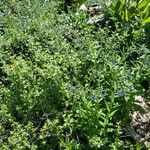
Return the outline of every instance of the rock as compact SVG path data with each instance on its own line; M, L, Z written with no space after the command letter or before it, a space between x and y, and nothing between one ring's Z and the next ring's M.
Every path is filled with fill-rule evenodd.
M88 9L85 4L82 4L79 9L80 10L86 12L87 12Z
M102 6L98 4L93 4L87 8L89 9L87 10L88 14L92 16L97 14L102 10Z

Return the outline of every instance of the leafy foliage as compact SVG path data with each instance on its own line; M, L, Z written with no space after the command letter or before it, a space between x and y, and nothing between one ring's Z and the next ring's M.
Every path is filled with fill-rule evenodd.
M147 0L140 0L142 1L132 0L129 1L125 0L116 0L118 1L113 1L111 4L111 6L113 10L114 15L117 19L126 21L130 21L136 19L134 18L140 16L142 18L143 22L143 24L148 22L150 14L149 8L150 6L150 2Z
M71 11L67 14L63 13L59 14L58 11L59 2L55 1L44 1L40 0L30 1L26 0L22 2L16 0L14 1L1 1L0 12L2 25L0 29L1 33L0 42L0 105L0 145L1 149L12 149L16 150L27 149L65 149L69 150L80 149L134 149L140 145L126 139L122 140L121 137L123 133L123 126L131 119L131 115L134 110L138 109L134 103L134 95L145 95L147 92L140 83L144 80L149 81L150 74L149 65L149 49L143 42L146 35L145 31L140 25L137 34L131 34L128 25L123 29L119 27L123 24L116 23L116 30L112 32L106 22L106 27L101 28L87 23L87 15L83 12L78 15Z
M126 26L128 26L129 31L131 35L132 36L136 36L139 32L140 28L141 29L145 30L146 35L145 42L147 45L149 49L150 47L149 43L150 37L149 38L150 24L149 19L150 15L150 11L149 6L150 8L150 4L149 0L140 0L142 1L136 0L128 0L130 1L124 0L119 0L115 1L115 0L110 3L110 6L108 10L106 8L106 15L107 13L109 17L106 18L111 18L116 22L121 22L121 25Z

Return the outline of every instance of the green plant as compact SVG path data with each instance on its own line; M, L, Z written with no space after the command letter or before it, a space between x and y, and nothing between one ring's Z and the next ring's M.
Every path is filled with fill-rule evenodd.
M117 25L116 28L116 29L125 28L129 28L127 29L131 34L131 39L136 37L140 32L144 32L140 30L144 30L144 31L146 35L145 40L145 45L146 43L147 47L150 47L149 42L149 32L150 24L149 20L150 14L149 8L150 6L150 2L147 0L138 1L132 0L126 1L128 0L119 0L115 1L111 1L108 11L106 6L106 14L108 14L106 18L110 19L111 17L113 20L115 25ZM118 25L118 21L119 23L121 25ZM110 25L113 26L113 24Z
M0 38L0 128L0 147L3 149L12 149L16 150L25 149L104 149L129 149L141 146L134 142L126 139L121 139L123 132L122 127L130 121L132 112L138 108L134 103L134 95L142 95L146 92L140 84L140 79L149 80L149 49L142 43L145 36L146 36L140 25L138 28L140 33L132 35L130 26L125 26L125 28L117 28L112 32L109 26L98 28L93 25L88 25L86 15L83 11L78 15L71 11L68 14L64 13L58 14L59 3L52 1L34 0L36 1L24 1L21 3L14 1L12 3L14 11L6 11L8 6L6 3L0 7L4 17L1 20L4 33ZM133 28L137 27L132 21ZM134 54L137 54L135 59Z
M127 22L132 22L130 21L135 20L135 17L141 17L143 26L144 24L149 22L150 13L149 9L150 5L150 2L147 0L138 1L132 0L126 1L128 0L119 0L117 1L113 1L111 4L111 6L113 10L114 18L115 16L118 20L122 21L120 20Z

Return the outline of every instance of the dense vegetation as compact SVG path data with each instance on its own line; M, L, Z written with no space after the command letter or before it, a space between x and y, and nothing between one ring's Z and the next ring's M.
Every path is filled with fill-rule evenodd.
M86 12L71 10L67 13L63 11L62 4L60 1L52 0L36 0L32 1L28 0L21 1L17 0L1 0L0 3L0 97L0 149L5 150L11 149L16 150L36 149L47 150L51 149L56 150L60 149L73 150L83 149L88 150L107 150L112 149L117 150L128 149L142 149L143 144L133 139L129 139L124 136L124 127L131 119L132 111L142 109L133 102L136 95L141 95L148 100L150 97L149 93L150 75L150 30L149 21L150 13L146 11L146 15L140 14L144 7L139 11L134 8L135 12L131 14L122 16L124 12L134 12L127 9L120 8L118 13L114 13L118 10L119 4L119 0L117 4L113 3L108 6L103 3L103 10L96 16L101 16L99 21L94 23L89 23L90 16ZM93 1L88 1L87 4L93 3Z

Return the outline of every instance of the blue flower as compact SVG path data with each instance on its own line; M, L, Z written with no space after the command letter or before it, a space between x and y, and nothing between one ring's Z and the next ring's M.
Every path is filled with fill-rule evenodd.
M122 91L118 91L117 93L114 94L118 97L124 97L125 96L125 92L121 90Z
M130 58L128 59L136 60L138 57L138 53L136 51L132 51L130 52L128 57Z
M104 98L108 98L108 96L109 96L107 92L105 91L106 92L102 92L101 96Z
M87 97L91 100L96 100L97 98L97 96L95 95L91 94Z
M69 89L70 92L75 92L76 91L76 87L74 86L70 86Z

